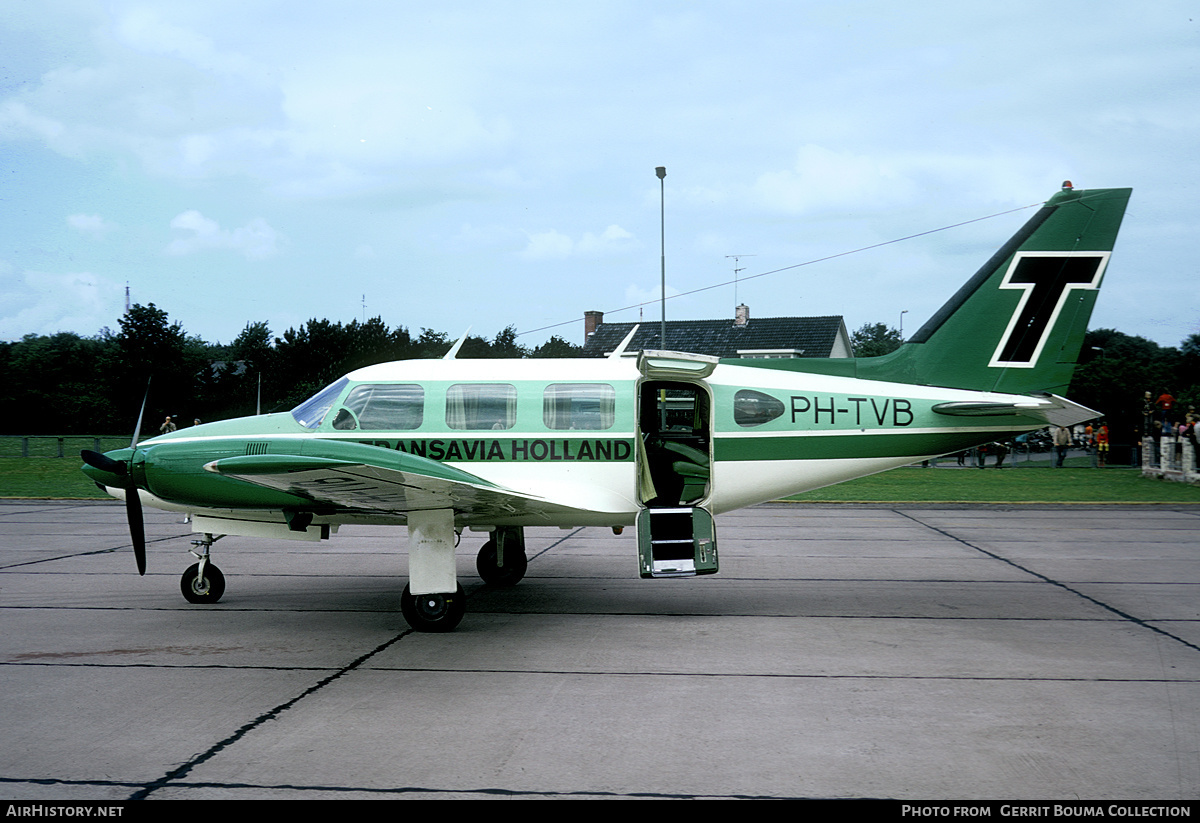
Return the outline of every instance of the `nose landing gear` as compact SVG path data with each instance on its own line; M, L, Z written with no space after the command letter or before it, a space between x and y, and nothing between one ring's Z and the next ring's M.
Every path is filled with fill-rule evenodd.
M185 571L181 579L181 592L187 601L194 604L209 604L218 602L225 591L225 580L223 574L209 559L209 551L212 544L223 536L206 533L204 538L192 541L192 545L203 551L199 552L194 549L189 552L200 560Z

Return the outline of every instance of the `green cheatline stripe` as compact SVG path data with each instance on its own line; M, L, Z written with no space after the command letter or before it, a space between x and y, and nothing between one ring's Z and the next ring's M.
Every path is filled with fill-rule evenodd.
M715 459L732 461L879 458L944 454L974 447L980 443L1006 439L1019 432L965 432L948 431L939 433L886 434L882 435L794 436L739 438L717 438L714 447Z

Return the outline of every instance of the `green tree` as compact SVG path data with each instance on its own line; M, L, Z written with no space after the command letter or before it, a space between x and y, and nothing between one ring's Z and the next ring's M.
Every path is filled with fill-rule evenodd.
M112 398L117 414L117 426L132 426L149 384L152 388L143 423L143 434L155 432L165 415L189 419L196 402L197 375L205 362L203 342L189 341L180 323L170 323L167 312L151 303L145 306L136 303L118 320L121 330L116 340L116 375L113 384L117 392Z
M81 431L98 432L118 431L113 425L110 391L107 375L112 359L110 350L114 345L109 337L84 338L72 332L62 332L49 336L27 335L21 341L3 346L6 354L2 380L6 402L0 405L0 426L5 432L32 434L67 434ZM131 419L121 428L131 428Z
M263 377L272 373L273 357L271 332L267 323L260 321L247 323L234 342L226 346L201 344L205 362L197 376L199 401L192 414L204 421L208 421L254 414L258 408L260 381L269 389L270 381L263 381Z
M492 357L501 358L522 358L530 355L528 350L516 342L517 334L515 326L509 325L496 335L492 343Z
M544 343L533 350L530 356L536 358L565 358L580 357L583 347L569 342L558 335L554 335Z
M1097 329L1086 332L1081 353L1082 363L1076 370L1069 392L1070 399L1097 411L1107 419L1114 443L1132 443L1141 436L1143 394L1148 390L1154 399L1167 390L1183 402L1176 382L1179 377L1180 354L1176 349L1159 345L1145 338L1125 334L1114 329Z
M851 334L851 344L855 357L873 357L885 355L897 349L903 342L900 332L896 329L888 327L883 323L865 324Z

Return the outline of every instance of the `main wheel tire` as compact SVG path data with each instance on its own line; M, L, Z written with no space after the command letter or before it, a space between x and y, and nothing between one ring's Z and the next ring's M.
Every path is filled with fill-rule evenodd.
M420 632L448 632L454 630L465 615L466 598L461 585L457 586L456 592L452 594L446 593L423 594L415 596L411 594L410 588L407 584L401 596L401 610L406 620L413 629Z
M209 604L218 602L225 591L225 580L221 571L212 563L207 563L203 579L199 574L199 562L188 568L184 573L181 579L181 590L184 597L188 602L195 604Z
M497 551L494 539L489 539L481 548L477 556L477 570L480 577L485 583L503 586L513 586L522 580L526 573L528 566L528 559L524 551L515 551L511 550L505 552L505 565L501 567L497 565Z

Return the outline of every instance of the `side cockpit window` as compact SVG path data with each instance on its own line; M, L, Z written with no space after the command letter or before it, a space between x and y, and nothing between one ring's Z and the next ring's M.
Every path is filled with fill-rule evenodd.
M355 387L349 394L334 418L333 427L340 430L385 431L410 430L418 428L423 424L424 398L424 388L417 384L364 384Z
M734 419L736 424L743 427L753 427L765 424L781 416L785 410L784 404L778 399L759 391L745 389L737 392L734 398Z
M349 382L346 378L342 378L294 408L291 413L295 420L302 426L309 429L317 429L333 404Z
M615 421L615 388L608 384L564 383L550 385L545 389L543 399L543 421L546 427L553 430L605 430L611 428Z

